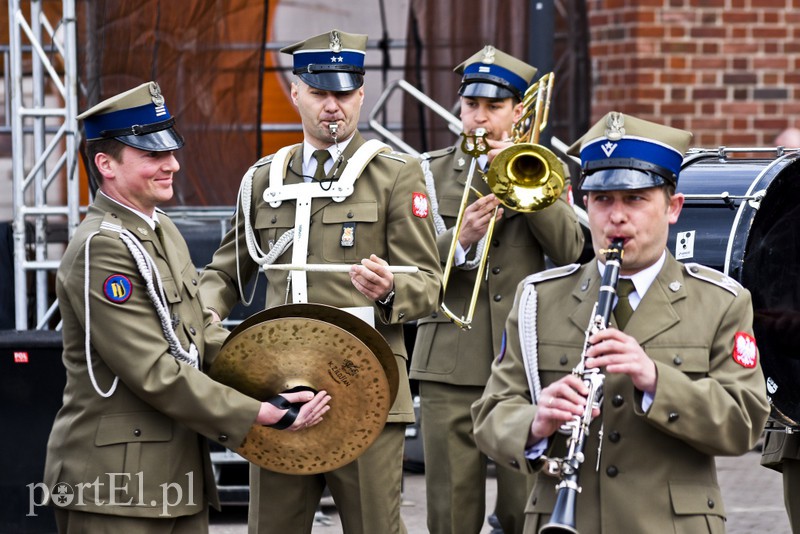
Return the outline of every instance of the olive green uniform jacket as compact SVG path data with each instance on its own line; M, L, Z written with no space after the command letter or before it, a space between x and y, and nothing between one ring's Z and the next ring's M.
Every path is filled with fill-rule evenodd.
M58 483L68 483L74 493L71 510L139 517L158 517L164 514L163 489L172 484L168 500L175 502L179 487L182 497L178 504L165 508L172 517L200 512L207 500L218 507L218 499L205 436L235 449L250 429L261 403L214 381L190 365L176 360L169 352L169 346L139 270L115 226L125 228L141 241L160 272L174 330L185 351L194 342L205 366L211 363L228 332L212 324L199 301L197 272L181 234L164 213L158 215L167 247L162 244L142 218L99 193L63 256L55 284L63 323L63 359L67 375L62 407L58 413L49 438L44 482L51 488ZM132 282L127 301L114 303L104 294L104 286L111 275L122 275ZM116 377L120 377L115 392L105 399L95 390L90 379L85 351L85 328L91 331L91 361L98 388L108 393ZM84 269L88 237L97 232L89 245L89 326L86 322L84 299ZM79 484L89 485L80 492ZM110 481L109 474L118 474Z
M725 512L716 475L714 455L742 455L755 445L769 413L763 375L757 363L748 369L733 359L735 333L752 333L751 294L723 274L698 265L684 266L668 255L666 263L638 306L625 329L655 362L659 383L649 410L642 412L642 392L635 390L628 375L606 374L601 416L594 420L584 450L586 456L578 480L583 489L577 499L577 530L583 533L678 533L723 532ZM538 336L538 365L542 388L569 372L579 361L591 312L598 295L600 279L595 261L572 271L562 267L561 277L545 272L538 278L554 277L538 283L535 276L519 285L518 298L526 284L535 283L538 304L536 317L520 317L516 306L507 323L508 348L494 363L483 398L472 406L477 442L483 450L497 461L529 473L533 465L525 457L525 445L537 407L532 403L519 343L519 328L531 320ZM526 532L534 532L554 509L557 480L540 473L527 507ZM566 438L555 433L546 456L564 458ZM598 432L602 422L604 435L598 471Z
M545 254L555 265L563 265L577 260L583 250L584 235L573 209L566 201L561 198L552 205L538 212L522 213L505 208L503 216L495 226L484 280L481 284L471 329L465 332L439 311L418 321L418 329L411 369L411 378L460 385L484 386L488 378L492 359L500 350L505 322L512 307L514 292L521 279L545 268ZM434 179L440 214L448 229L436 238L442 265L446 263L453 236L453 230L468 174L471 157L455 146L430 154L430 169ZM450 310L460 317L466 314L473 291L477 270L467 270L455 267L447 284L445 303ZM484 195L491 192L476 170L471 184ZM477 247L473 246L470 252L473 257ZM470 203L477 199L473 194Z
M309 264L355 264L374 254L394 265L418 266L418 274L394 274L396 296L391 309L385 309L363 295L352 285L349 273L307 272L307 302L342 307L374 307L376 328L393 348L400 373L400 387L389 417L389 422L414 422L414 415L406 368L407 353L405 348L402 323L429 314L438 306L441 283L441 270L435 245L434 229L429 212L421 216L413 214L414 193L426 193L420 165L409 156L397 154L379 154L368 164L354 184L354 192L341 203L327 197L312 200L307 260ZM238 291L236 227L226 235L202 277L201 293L205 304L226 318L231 309L242 297ZM263 201L263 193L268 184L270 162L258 168L253 178L251 212L248 216L252 222L258 244L265 253L286 231L295 227L295 201L285 201L276 209ZM286 303L287 272L267 271L267 308ZM239 217L238 251L242 288L260 268L250 257L244 241L243 217ZM302 160L299 147L290 162L284 184L302 183ZM357 132L343 153L345 163L366 140ZM345 228L354 223L354 246L341 246ZM276 263L291 263L292 247L277 258Z

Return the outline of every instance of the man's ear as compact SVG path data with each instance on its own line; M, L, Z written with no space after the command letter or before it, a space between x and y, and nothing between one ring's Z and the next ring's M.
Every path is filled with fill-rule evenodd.
M524 109L523 102L519 102L514 106L513 113L513 122L516 123L519 121L522 116Z
M96 167L99 173L100 173L104 180L113 179L114 175L114 171L113 166L115 162L107 153L100 152L95 154L94 161Z

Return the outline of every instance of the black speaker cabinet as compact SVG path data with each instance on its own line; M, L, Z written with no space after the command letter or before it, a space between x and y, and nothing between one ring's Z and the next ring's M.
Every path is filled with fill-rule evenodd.
M61 358L62 346L61 333L52 331L6 331L0 331L0 428L3 432L0 444L0 534L11 534L56 532L52 510L46 506L33 506L42 502L43 495L41 487L34 486L42 482L48 436L56 413L62 404L62 396L65 383L65 371Z

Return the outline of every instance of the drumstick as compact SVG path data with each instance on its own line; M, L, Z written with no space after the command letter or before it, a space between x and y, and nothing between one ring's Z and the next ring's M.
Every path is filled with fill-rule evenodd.
M299 264L267 264L262 266L266 270L292 270L314 272L349 272L352 266L348 264L307 264L303 265ZM385 266L391 273L396 274L400 273L405 274L414 274L420 271L417 266Z

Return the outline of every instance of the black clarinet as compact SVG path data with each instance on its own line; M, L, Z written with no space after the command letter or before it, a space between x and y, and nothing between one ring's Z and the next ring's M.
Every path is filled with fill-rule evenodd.
M572 374L580 377L589 390L586 407L582 416L576 416L561 428L569 434L567 442L568 451L564 459L548 459L547 473L559 476L560 481L557 485L557 499L549 522L540 528L539 534L552 534L563 533L578 534L576 527L576 498L581 489L578 483L579 469L584 460L585 441L588 436L594 407L600 407L602 400L602 388L605 377L598 368L586 369L585 364L590 343L589 338L598 331L607 328L612 310L622 261L624 240L615 238L608 249L602 250L606 257L605 268L599 292L585 336L584 346L579 364L572 370Z

